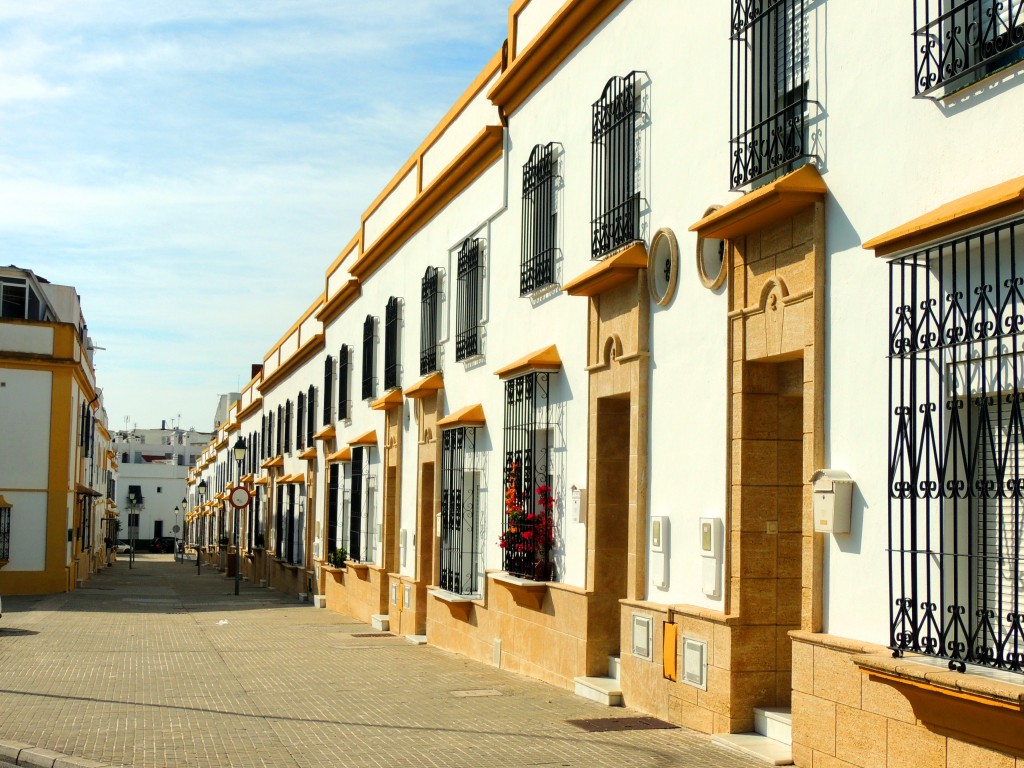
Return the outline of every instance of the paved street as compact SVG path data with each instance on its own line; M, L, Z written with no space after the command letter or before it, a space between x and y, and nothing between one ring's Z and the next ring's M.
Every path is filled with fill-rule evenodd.
M604 708L561 690L396 637L355 637L372 629L351 619L245 583L238 598L232 594L233 582L212 572L197 576L194 565L173 563L170 555L139 555L131 571L125 559L72 594L44 597L5 597L0 629L0 737L114 765L149 766L642 766L714 766L727 768L764 765L710 744L708 737L681 729L588 733L565 721L572 719L637 715L629 710Z

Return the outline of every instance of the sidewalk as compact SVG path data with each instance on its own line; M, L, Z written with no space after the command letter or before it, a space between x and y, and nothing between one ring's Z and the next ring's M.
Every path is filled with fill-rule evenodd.
M398 637L358 637L373 630L357 621L242 582L242 595L233 596L233 581L211 572L196 576L195 563L173 563L171 555L138 555L131 571L124 559L74 593L45 597L5 597L0 629L0 740L18 741L111 765L152 766L474 766L714 766L718 768L751 768L764 765L710 744L708 737L682 729L588 733L566 720L638 716L628 709L602 707L555 688L425 646L415 646Z

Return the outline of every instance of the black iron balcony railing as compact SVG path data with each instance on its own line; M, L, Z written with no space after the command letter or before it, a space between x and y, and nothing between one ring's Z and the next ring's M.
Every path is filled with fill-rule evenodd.
M438 370L439 319L438 315L439 303L439 271L435 268L428 265L421 282L420 376Z
M805 122L808 105L808 31L803 0L733 0L730 67L733 92L730 111L731 136L730 145L730 186L738 189L778 171L788 171L799 159L811 156Z
M455 360L462 361L480 354L481 286L481 268L480 239L467 239L463 244L458 256L458 298Z
M915 0L914 9L915 86L917 96L940 96L967 86L1024 58L1024 0Z
M592 258L598 259L623 246L640 238L640 197L636 184L637 170L636 125L641 112L638 106L638 78L641 73L634 71L624 77L613 77L607 82L601 97L592 107L592 183L591 194L592 226L591 236Z
M553 143L535 146L523 170L523 187L520 296L526 296L554 282L554 263L556 250L557 220L555 192L556 163Z
M384 390L390 390L399 386L399 355L398 351L400 312L400 300L393 296L388 299L385 310L384 359Z

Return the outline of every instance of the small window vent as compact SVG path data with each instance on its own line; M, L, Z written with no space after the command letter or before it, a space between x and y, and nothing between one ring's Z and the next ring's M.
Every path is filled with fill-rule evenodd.
M636 657L650 661L652 658L652 617L638 614L634 614L632 626L632 654Z
M703 690L707 690L707 642L687 638L683 639L683 682Z

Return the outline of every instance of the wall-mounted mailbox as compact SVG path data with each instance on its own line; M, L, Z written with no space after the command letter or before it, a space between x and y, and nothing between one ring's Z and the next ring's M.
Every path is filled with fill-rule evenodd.
M720 596L720 579L722 551L722 538L723 524L719 518L707 518L701 517L699 521L699 545L702 562L702 591L706 596L716 598Z
M650 568L654 586L659 589L667 590L669 582L669 518L665 516L652 516L651 521L651 555Z
M818 471L812 476L814 528L816 532L843 534L850 533L853 481L849 474L842 470L824 469Z
M572 507L571 518L574 523L585 523L586 519L586 499L587 497L585 488L581 488L573 485L571 489L571 503Z

